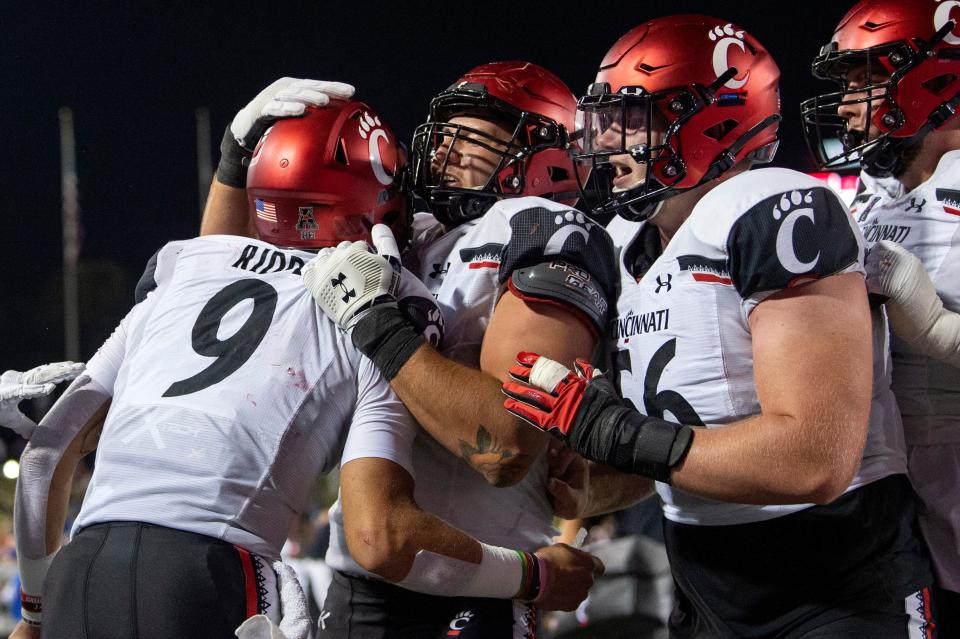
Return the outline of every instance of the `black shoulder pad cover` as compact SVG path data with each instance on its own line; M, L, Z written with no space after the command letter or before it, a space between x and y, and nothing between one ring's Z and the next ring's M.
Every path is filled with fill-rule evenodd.
M150 292L157 288L155 276L160 250L157 250L149 260L143 273L137 283L134 294L136 305L144 300Z
M840 272L858 260L859 248L849 213L836 195L825 186L807 189L798 189L777 194L756 204L734 222L727 239L727 249L732 282L742 297L747 298L756 293L787 288L800 282L821 278Z
M587 271L562 260L552 260L527 267L514 270L511 276L510 287L524 299L546 299L570 305L585 314L594 325L598 332L606 330L609 306L608 296Z
M602 227L580 211L569 209L557 211L542 207L534 207L517 212L510 218L511 234L508 245L504 249L498 274L499 282L504 284L516 270L554 261L563 262L569 267L587 272L591 277L592 284L609 300L614 295L617 279L617 268L613 244L609 236Z

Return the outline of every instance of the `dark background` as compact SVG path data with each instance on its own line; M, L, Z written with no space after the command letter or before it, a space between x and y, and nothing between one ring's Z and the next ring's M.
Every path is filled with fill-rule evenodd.
M283 75L347 81L358 87L358 95L380 111L404 139L424 119L429 98L472 66L497 59L528 59L555 71L579 95L591 81L601 57L619 36L648 18L671 13L698 12L717 15L748 29L770 50L782 69L783 139L776 163L801 170L813 169L799 130L798 101L817 92L819 84L810 77L809 63L851 2L712 2L691 0L614 2L403 2L215 3L74 2L68 5L5 2L0 14L0 110L3 151L0 155L0 195L5 226L0 254L0 369L23 368L64 357L63 345L58 107L69 106L74 113L84 240L80 256L81 358L89 358L132 303L132 289L148 257L166 241L196 235L199 221L194 111L201 106L210 110L214 164L222 129L240 107L271 81Z

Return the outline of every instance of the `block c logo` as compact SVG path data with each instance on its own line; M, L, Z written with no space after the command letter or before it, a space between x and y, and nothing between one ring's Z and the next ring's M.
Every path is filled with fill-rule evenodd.
M951 18L951 14L952 10L960 6L960 1L953 0L949 0L938 5L934 15L934 30L939 31ZM943 41L951 45L955 45L960 44L960 38L951 32L944 37Z
M746 49L743 41L744 31L740 30L735 30L733 24L729 23L722 27L714 27L708 34L710 39L716 42L712 56L713 69L718 78L730 68L729 59L729 50L731 46L735 46L745 53ZM749 80L749 70L742 79L731 78L724 86L734 90L742 88Z

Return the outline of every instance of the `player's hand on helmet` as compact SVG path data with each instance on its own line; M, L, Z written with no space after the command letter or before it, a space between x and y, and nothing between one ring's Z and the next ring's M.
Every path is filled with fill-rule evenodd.
M534 603L543 610L557 610L572 611L585 599L595 580L603 574L605 567L600 559L588 553L562 543L541 548L534 553L546 563L546 578L541 577L541 591Z
M572 449L589 459L612 466L622 471L640 474L660 481L669 482L671 469L682 461L692 442L693 432L691 428L639 413L621 399L610 381L584 360L576 359L576 373L556 362L533 353L520 353L516 364L508 370L514 380L503 383L504 407L514 415L566 442Z
M352 85L339 82L284 77L277 80L264 89L236 114L229 128L236 142L249 151L253 150L265 130L275 121L282 118L302 116L308 106L319 107L326 106L332 99L350 99L356 90Z
M20 411L18 406L21 401L49 395L58 383L74 379L85 369L84 363L58 362L39 366L25 372L7 371L0 375L0 425L12 429L22 437L29 439L37 425Z
M246 171L248 162L259 139L271 124L281 118L298 117L304 114L308 106L319 107L327 105L331 98L348 99L353 96L355 90L353 86L346 83L284 77L277 80L261 91L254 99L238 112L225 132L221 147L221 159L217 170L218 181L234 188L244 188L246 184Z

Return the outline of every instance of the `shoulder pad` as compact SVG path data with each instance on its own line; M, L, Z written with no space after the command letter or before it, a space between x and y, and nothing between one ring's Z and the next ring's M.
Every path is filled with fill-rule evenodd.
M552 260L527 267L515 269L511 275L509 287L512 292L522 299L530 299L556 302L573 307L587 316L599 333L606 328L609 308L608 296L587 271L562 260Z
M747 298L759 292L781 289L837 273L862 259L862 242L851 215L835 193L825 186L814 186L807 188L795 188L770 195L754 204L734 220L726 240L726 250L732 282L742 297Z
M505 283L516 270L554 261L588 272L592 277L592 282L609 298L615 289L616 275L615 253L611 239L602 227L580 211L557 205L556 207L534 206L515 212L509 219L511 234L508 244L504 250L498 273L499 283Z

